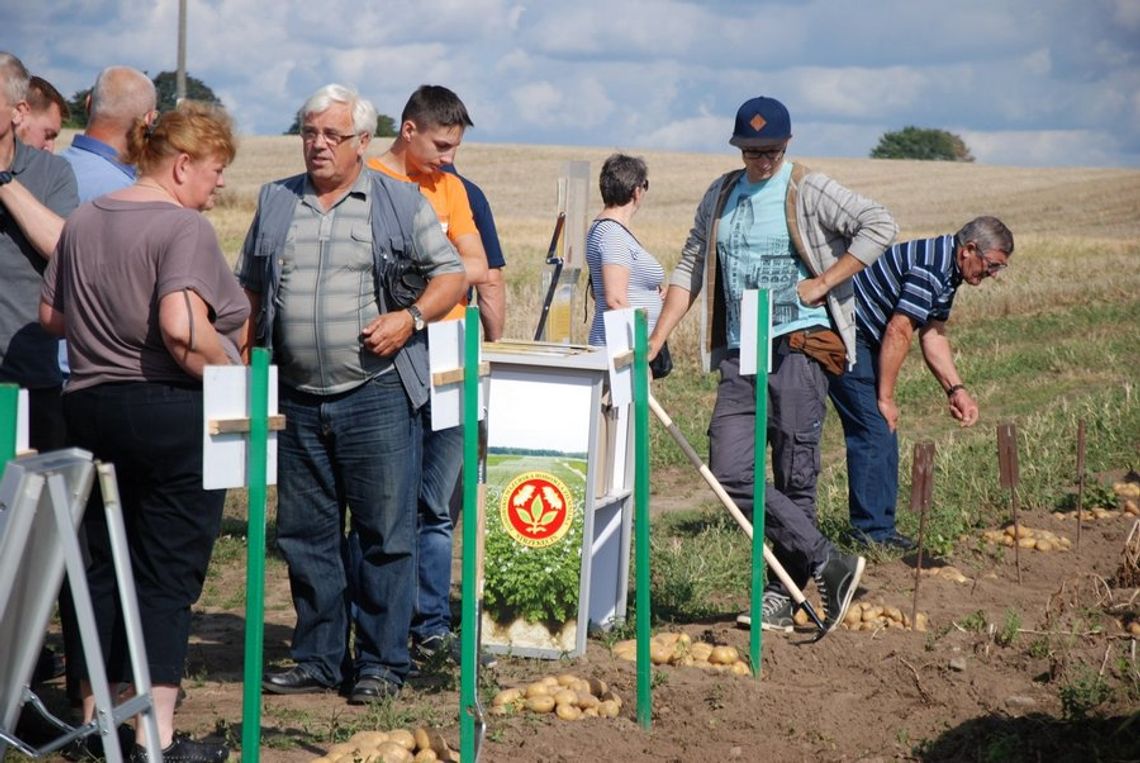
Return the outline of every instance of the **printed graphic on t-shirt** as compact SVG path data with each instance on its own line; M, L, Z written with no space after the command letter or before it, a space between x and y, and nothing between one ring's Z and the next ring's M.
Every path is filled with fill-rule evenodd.
M772 296L773 326L797 320L800 316L801 305L795 288L799 279L798 263L789 236L755 236L755 215L752 195L737 196L737 204L730 217L728 234L718 244L718 254L723 265L726 295L727 321L732 340L738 341L740 321L740 301L744 291L750 289L770 289Z

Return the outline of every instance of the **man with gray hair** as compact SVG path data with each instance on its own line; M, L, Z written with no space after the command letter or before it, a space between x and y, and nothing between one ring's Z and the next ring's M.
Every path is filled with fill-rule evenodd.
M955 234L897 243L854 278L856 313L856 364L844 374L829 377L829 393L845 432L850 520L857 540L904 552L913 550L914 542L897 531L895 520L898 486L898 408L893 398L898 374L916 328L924 361L947 396L949 414L965 428L977 422L979 409L958 372L944 328L957 290L962 282L975 286L1006 268L1014 249L1013 233L996 217L982 216L970 221Z
M140 122L149 125L157 117L155 85L140 70L125 66L111 66L100 72L86 100L88 120L83 134L74 136L71 146L61 155L71 164L77 179L80 198L83 202L131 185L135 178L134 168L122 162L121 158L126 152L128 134L134 125Z
M418 409L428 401L426 321L439 319L460 299L466 284L463 265L430 205L416 186L364 169L363 158L378 121L374 107L350 88L328 84L311 96L298 113L306 173L265 184L236 268L252 303L254 344L273 349L280 376L279 400L287 423L279 438L277 543L288 565L296 622L292 643L293 669L266 674L263 689L281 694L325 691L346 683L350 703L358 704L396 695L410 669L408 645L415 581L415 528L422 434ZM359 541L359 563L348 563L346 521ZM346 633L355 625L355 656L347 656ZM423 288L397 288L417 281Z
M78 204L74 174L62 158L28 147L16 138L17 123L27 112L27 93L30 77L21 60L9 53L0 51L0 284L0 382L15 383L29 390L29 445L40 451L63 446L63 422L61 400L62 377L57 362L57 339L43 330L38 321L38 293L43 272L59 238L64 219Z

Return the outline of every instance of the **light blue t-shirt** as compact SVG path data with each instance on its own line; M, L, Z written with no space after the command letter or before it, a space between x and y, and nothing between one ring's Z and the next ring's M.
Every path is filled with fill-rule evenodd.
M727 348L736 350L740 344L740 301L745 290L766 288L771 291L773 337L814 326L830 326L826 307L809 307L802 304L796 291L797 283L811 276L795 251L787 225L785 201L792 170L792 162L785 162L777 174L767 180L752 184L743 173L729 196L718 224L717 251L722 271L726 310Z

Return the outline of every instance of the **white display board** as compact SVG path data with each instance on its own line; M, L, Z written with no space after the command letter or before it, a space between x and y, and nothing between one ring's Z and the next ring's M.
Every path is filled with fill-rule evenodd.
M617 407L628 406L632 401L632 365L627 354L632 351L634 344L634 324L635 310L631 308L617 310L608 310L603 314L606 342L606 349L609 377L611 404ZM626 361L619 365L614 361L623 357Z
M757 333L759 306L759 290L745 290L741 301L740 375L754 376L757 372ZM770 374L772 357L771 347L772 325L771 300L769 299L768 311L765 319L768 329L769 344L767 370Z
M203 489L239 488L247 486L248 431L219 434L210 434L210 421L249 419L249 392L252 370L249 366L206 366L203 378L204 399L203 440ZM268 440L266 485L276 484L277 462L277 434L270 429ZM268 413L272 417L278 413L278 377L276 365L269 366L268 397Z
M18 393L17 402L17 411L16 432L15 453L20 454L29 451L29 404L28 391L21 388Z
M458 319L428 324L429 365L432 379L430 393L432 421L432 430L437 431L461 425L464 419L464 363L463 359L466 333L465 320ZM485 381L481 381L478 392L478 419L484 418L486 399ZM482 357L482 348L480 344L478 363ZM439 379L441 375L447 379Z
M62 476L70 503L66 508L72 533L80 522L94 478L94 466L90 452L72 448L45 454L23 456L9 463L0 482L0 643L5 656L0 661L0 730L14 731L23 701L23 689L30 681L64 573L64 547L46 483L47 477L54 473Z

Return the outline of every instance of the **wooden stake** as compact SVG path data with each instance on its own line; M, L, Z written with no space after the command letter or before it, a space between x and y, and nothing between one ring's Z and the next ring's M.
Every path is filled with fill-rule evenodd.
M1083 521L1082 517L1083 509L1083 498L1085 482L1085 449L1086 445L1085 434L1085 421L1082 417L1078 422L1077 439L1077 455L1076 453L1078 486L1077 503L1077 530L1076 547L1079 552L1081 540Z
M911 511L919 513L920 521L917 542L917 555L911 615L912 628L917 620L919 589L922 566L925 529L928 509L932 503L934 444L931 440L915 444L913 453L910 507Z
M1014 536L1015 562L1017 573L1018 583L1022 585L1022 572L1020 562L1020 527L1018 507L1018 492L1019 474L1016 429L1014 424L1009 421L999 425L997 431L998 439L999 473L1001 487L1010 490L1012 519L1014 527Z

